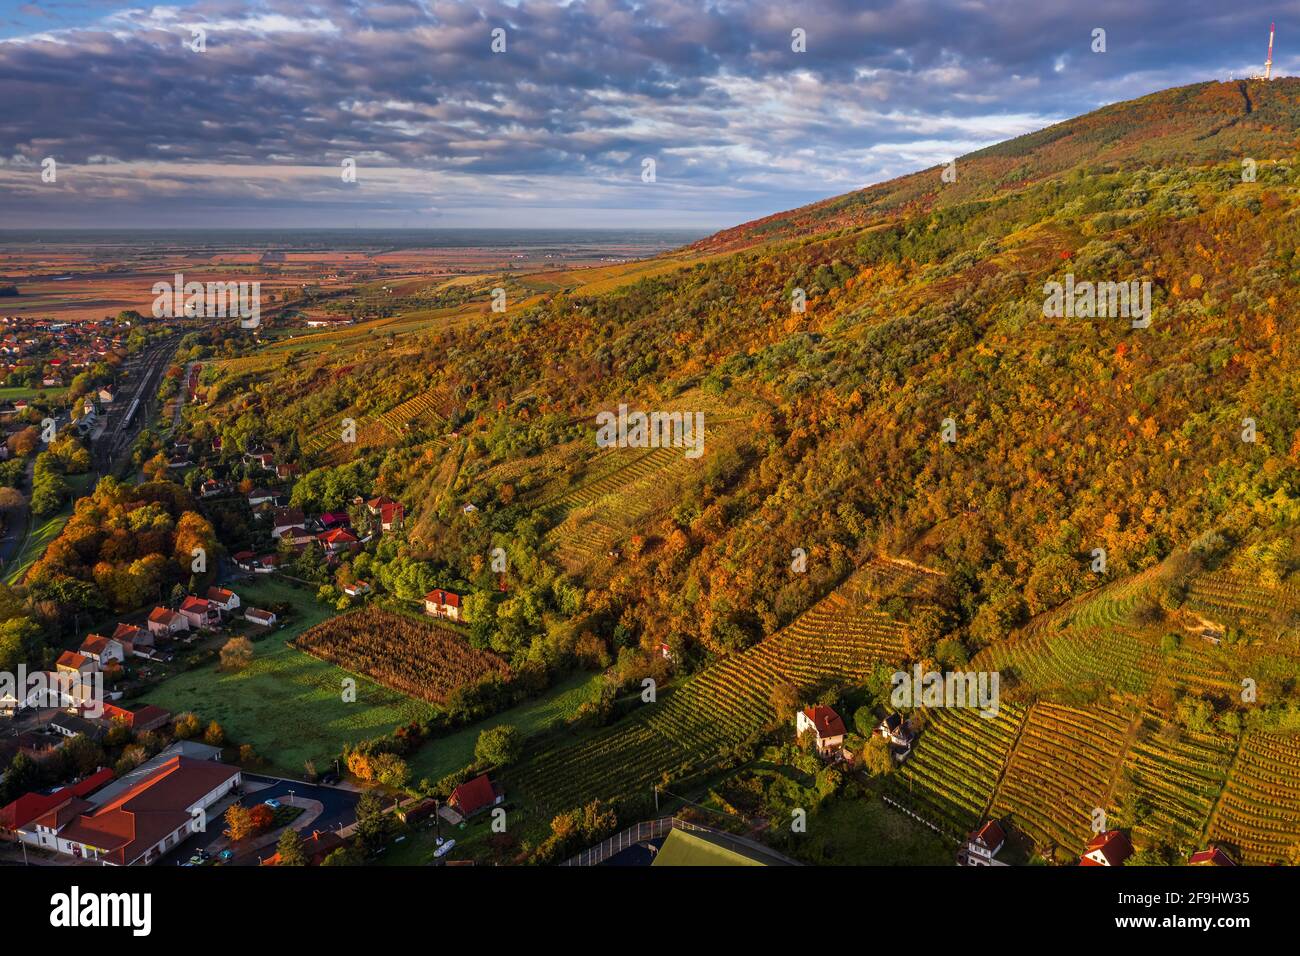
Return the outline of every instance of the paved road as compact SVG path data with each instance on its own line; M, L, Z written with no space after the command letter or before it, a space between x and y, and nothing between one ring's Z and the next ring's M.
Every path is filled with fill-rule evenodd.
M271 799L287 800L290 790L296 798L318 801L323 809L310 825L310 830L336 830L350 825L356 821L356 806L360 797L359 792L340 788L320 786L245 773L242 803L247 807ZM185 862L201 848L206 849L221 839L224 821L212 821L207 832L193 834L162 859L158 865L176 865ZM256 853L236 860L236 864L256 865L258 861ZM270 855L275 851L269 848L261 852L262 856ZM220 810L223 814L226 804L220 804Z

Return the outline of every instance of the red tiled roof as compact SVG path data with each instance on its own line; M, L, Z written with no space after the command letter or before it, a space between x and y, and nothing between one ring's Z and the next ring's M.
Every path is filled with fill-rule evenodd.
M89 635L82 643L80 650L85 653L97 655L102 653L108 649L109 640L103 636L97 635Z
M156 607L150 614L148 619L150 622L170 625L178 616L175 612L163 607Z
M972 835L971 839L979 842L990 849L994 849L1005 841L1005 833L997 821L989 820L979 830Z
M79 669L87 662L87 658L80 654L72 651L64 651L57 660L57 666Z
M1085 848L1085 854L1080 861L1080 865L1093 866L1101 865L1120 866L1134 851L1128 838L1120 830L1110 830L1096 835L1089 841ZM1098 850L1107 863L1103 863L1088 858L1087 854Z
M205 599L190 595L186 597L179 608L183 611L208 612L209 607L209 602Z
M103 704L104 715L108 720L120 719L124 721L128 727L147 726L161 720L169 719L171 715L169 711L154 705L145 705L134 711L130 711L109 703Z
M459 595L454 592L441 589L436 589L427 593L424 597L424 601L436 604L457 607L461 607L461 600Z
M0 809L0 829L17 830L62 804L74 798L81 798L93 792L113 779L113 770L104 768L76 783L49 794L27 793Z
M476 811L493 803L496 798L496 790L486 773L459 785L452 793L448 803L464 816L472 815Z
M327 543L334 543L338 542L349 543L355 542L359 539L348 530L343 528L338 528L324 532L318 535L319 539Z
M1189 858L1188 865L1227 866L1236 866L1235 862L1216 846L1195 853Z
M82 814L60 832L59 837L99 849L107 860L122 865L129 865L170 834L179 829L190 819L188 808L237 774L239 770L211 761L202 761L178 756L170 759L139 783L92 812Z
M804 709L804 714L813 724L819 738L841 736L846 733L845 726L840 716L830 707L823 705L815 705Z
M123 623L119 623L115 629L112 636L116 640L126 640L131 641L137 639L139 634L142 629L137 626Z
M219 603L225 603L235 596L234 592L227 589L216 587L210 587L207 592L207 597L209 601L213 601Z

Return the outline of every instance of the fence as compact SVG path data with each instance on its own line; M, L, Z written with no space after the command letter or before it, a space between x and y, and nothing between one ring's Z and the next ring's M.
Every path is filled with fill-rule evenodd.
M665 836L674 828L686 830L705 831L707 828L673 817L666 817L639 823L607 839L599 845L585 850L561 864L563 866L595 866L636 844Z

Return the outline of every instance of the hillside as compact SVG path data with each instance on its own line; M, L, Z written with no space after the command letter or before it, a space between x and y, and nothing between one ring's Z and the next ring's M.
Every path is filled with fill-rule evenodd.
M408 505L407 542L377 559L396 582L404 560L494 592L483 558L495 546L509 553L509 596L477 606L472 638L512 662L617 661L622 673L669 675L659 649L670 648L678 683L660 709L539 754L516 778L531 805L543 812L709 771L767 721L772 681L856 683L878 664L978 662L1014 675L1016 705L990 735L980 792L932 804L954 829L989 810L1013 816L1039 851L1071 846L1088 821L1053 814L1100 806L1138 818L1127 794L1167 763L1189 769L1206 749L1232 784L1216 802L1213 781L1189 787L1193 804L1171 812L1178 842L1228 827L1260 861L1292 852L1237 820L1264 755L1291 748L1300 554L1300 383L1295 315L1300 171L1290 163L1300 122L1300 79L1262 83L1200 84L1121 103L957 160L957 182L944 184L937 168L736 228L655 260L587 271L487 278L414 292L398 314L337 332L300 336L204 367L204 409L190 412L190 430L236 449L263 443L332 474L350 473ZM594 416L619 405L705 414L705 451L597 448ZM1147 329L1122 318L1047 318L1044 285L1070 273L1080 282L1150 282L1154 316ZM822 616L847 599L860 644L830 645ZM862 590L877 562L923 569L919 591L905 574ZM1190 715L1164 751L1149 743L1174 712ZM1235 694L1245 676L1272 690L1249 705ZM1063 778L1087 776L1072 804L1056 798ZM506 289L507 312L490 311L492 288ZM920 750L916 773L949 759ZM1097 752L1071 764L1070 739ZM357 422L357 442L339 439L346 418ZM826 673L841 652L854 666Z

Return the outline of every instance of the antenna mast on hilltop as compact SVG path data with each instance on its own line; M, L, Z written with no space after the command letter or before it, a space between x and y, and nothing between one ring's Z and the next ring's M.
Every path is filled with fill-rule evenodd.
M1275 23L1270 23L1270 34L1267 59L1266 58L1264 80L1271 80L1271 72L1273 60L1273 47Z

